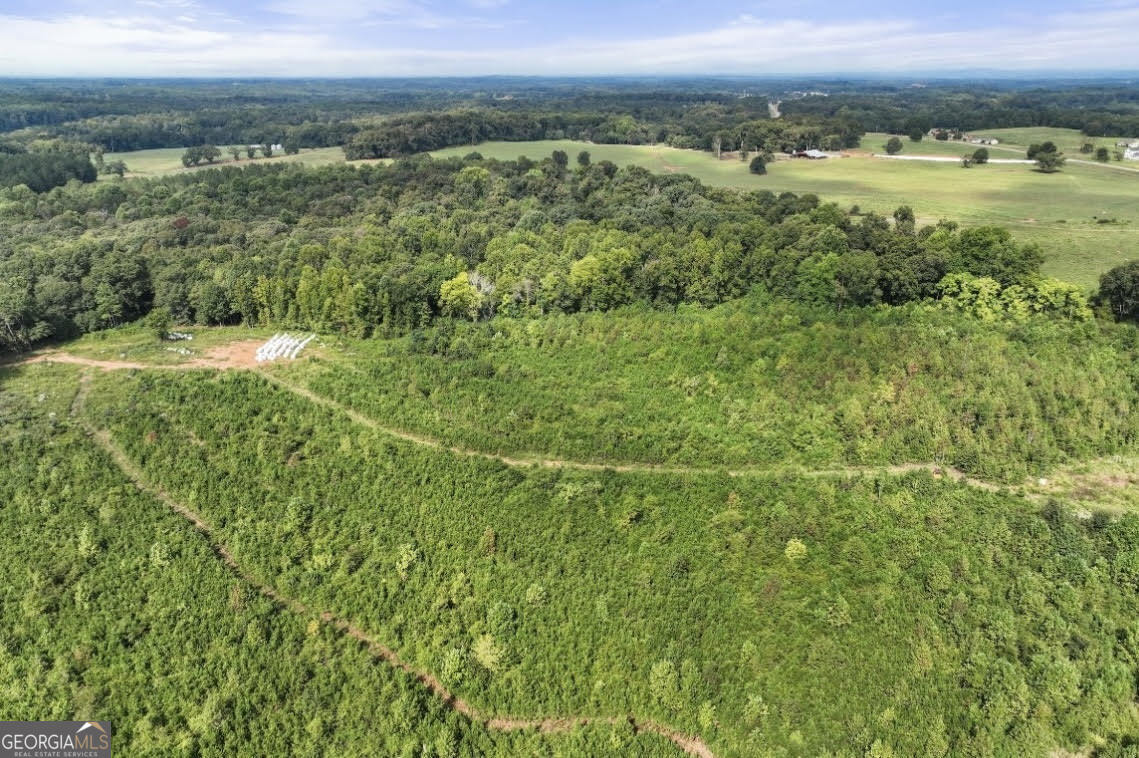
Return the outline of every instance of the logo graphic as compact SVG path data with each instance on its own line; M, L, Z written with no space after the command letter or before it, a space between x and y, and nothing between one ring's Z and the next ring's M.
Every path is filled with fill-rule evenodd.
M111 723L104 721L45 721L41 722L17 721L0 721L0 758L109 758L111 754Z

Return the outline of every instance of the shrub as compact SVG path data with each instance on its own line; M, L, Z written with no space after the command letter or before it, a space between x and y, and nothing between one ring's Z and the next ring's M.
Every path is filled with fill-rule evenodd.
M488 671L494 673L498 671L504 656L504 651L491 634L483 634L476 641L473 650L474 659Z

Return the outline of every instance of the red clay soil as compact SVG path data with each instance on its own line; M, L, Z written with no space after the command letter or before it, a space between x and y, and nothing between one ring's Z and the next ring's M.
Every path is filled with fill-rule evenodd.
M209 349L204 355L183 363L169 364L142 363L137 361L94 359L57 351L49 351L35 354L13 362L19 364L42 363L62 363L104 370L183 369L197 368L220 369L250 369L258 366L255 357L258 348L264 340L245 340Z

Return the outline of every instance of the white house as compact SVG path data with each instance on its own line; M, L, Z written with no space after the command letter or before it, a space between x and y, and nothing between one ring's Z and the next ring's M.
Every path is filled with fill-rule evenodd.
M1129 148L1124 151L1124 160L1139 160L1139 147L1134 148Z

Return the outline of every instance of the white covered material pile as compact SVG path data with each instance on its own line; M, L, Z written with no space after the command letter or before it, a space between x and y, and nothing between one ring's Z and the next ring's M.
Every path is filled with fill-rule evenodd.
M303 338L285 333L280 333L275 335L257 350L255 358L257 362L275 361L279 358L284 359L292 359L297 357L301 351L311 340L315 338L315 334L311 334L307 337Z

